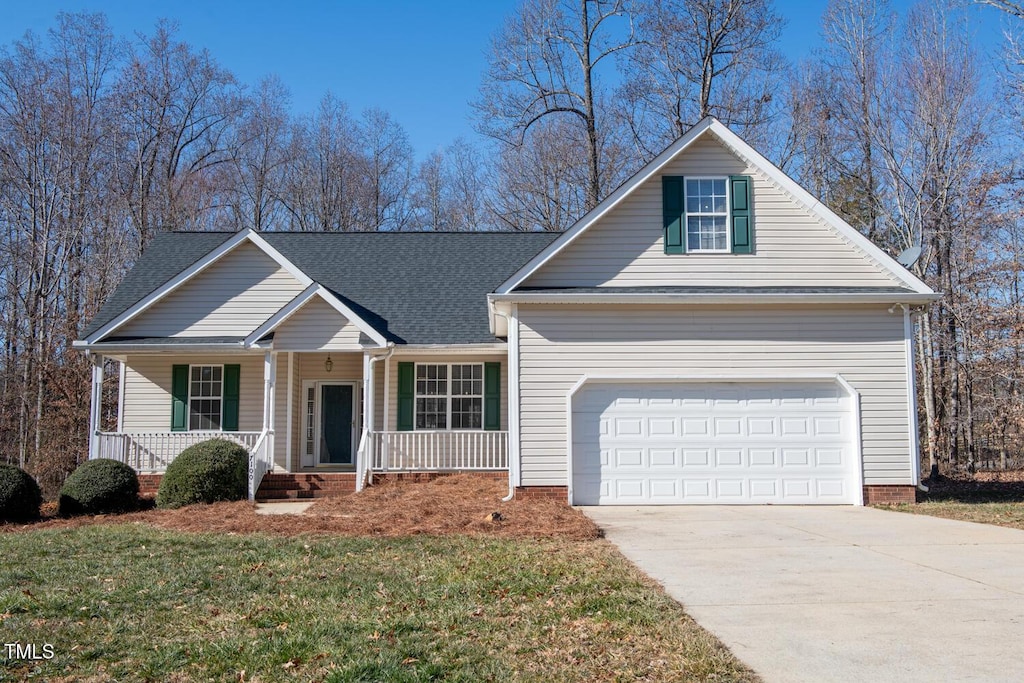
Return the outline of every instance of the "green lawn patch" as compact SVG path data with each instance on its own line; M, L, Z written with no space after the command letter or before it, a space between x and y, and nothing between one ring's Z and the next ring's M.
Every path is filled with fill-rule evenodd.
M180 681L203 680L260 681L468 681L755 680L753 674L605 542L467 537L344 538L332 536L279 537L260 534L196 534L158 529L139 523L0 533L0 625L6 641L53 646L54 659L31 661L11 657L0 649L0 680Z

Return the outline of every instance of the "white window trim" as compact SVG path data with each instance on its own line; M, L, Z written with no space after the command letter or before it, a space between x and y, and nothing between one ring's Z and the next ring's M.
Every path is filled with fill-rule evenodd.
M214 364L204 363L202 364L189 364L187 400L186 403L186 419L188 427L187 432L204 433L223 433L224 401L224 364ZM220 401L219 427L216 429L192 429L191 424L191 417L192 413L191 406L193 398L192 391L192 372L193 368L205 368L203 367L217 368L219 367L221 371L221 388L220 395L215 399ZM200 396L195 398L201 400L210 400L215 397L204 397Z
M415 362L414 368L413 417L413 431L485 431L484 427L486 420L484 413L486 405L485 362L459 362L443 363ZM481 403L481 426L477 428L465 428L453 429L452 424L452 407L455 396L451 393L452 369L453 365L466 365L479 366L481 370L481 392L479 396ZM446 425L445 429L431 428L418 428L418 398L446 398ZM447 366L447 393L443 395L420 395L417 390L419 366ZM459 394L456 398L477 398L476 395Z
M719 176L711 175L693 176L685 175L684 179L683 196L684 200L683 221L682 225L684 245L684 254L731 254L733 246L732 228L730 221L732 201L731 196L731 185L729 176ZM692 180L721 180L725 181L726 195L725 223L726 245L725 249L691 249L689 243L688 220L690 216L722 216L717 212L702 212L698 211L690 212L688 203L687 183Z

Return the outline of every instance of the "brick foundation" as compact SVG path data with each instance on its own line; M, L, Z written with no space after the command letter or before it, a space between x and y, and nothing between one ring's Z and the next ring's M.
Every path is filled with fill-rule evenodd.
M159 486L163 476L162 474L137 474L140 487L139 495L146 496L154 496L158 493Z
M567 486L528 486L524 487L517 487L515 490L515 497L529 499L550 499L565 503L568 499L568 493Z
M865 505L882 504L916 503L916 487L912 485L865 485L863 488Z

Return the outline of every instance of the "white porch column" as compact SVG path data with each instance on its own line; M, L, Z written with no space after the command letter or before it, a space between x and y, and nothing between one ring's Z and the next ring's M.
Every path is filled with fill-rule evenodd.
M89 459L95 459L100 457L99 448L100 443L99 434L101 428L102 402L103 356L96 354L90 354L90 359L92 363L92 378L91 387L90 422Z
M372 373L373 365L369 352L363 351L363 366L362 370L363 384L362 401L363 405L362 416L362 429L359 441L360 447L356 452L357 463L356 468L357 477L356 484L357 493L363 489L367 471L370 465L369 445L369 434L372 429L373 409L374 405Z
M287 421L286 430L286 470L292 472L293 432L293 426L294 418L293 414L294 406L294 352L287 352L288 364L286 391L286 417Z
M388 432L391 428L389 425L390 382L391 368L391 353L384 359L384 384L383 391L382 432ZM387 436L383 434L382 439L382 464L385 471L389 469L389 440Z
M265 384L264 399L263 431L267 432L267 453L269 462L273 462L274 430L276 361L278 356L275 352L267 351L264 356L264 380Z

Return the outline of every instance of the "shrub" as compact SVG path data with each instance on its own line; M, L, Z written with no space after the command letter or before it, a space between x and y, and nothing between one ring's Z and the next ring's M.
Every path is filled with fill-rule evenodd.
M60 490L59 503L59 512L63 515L86 514L98 514L131 510L138 506L139 483L137 475L133 468L124 463L109 459L96 459L84 462L71 473Z
M36 481L28 474L16 466L7 464L0 464L0 521L26 521L38 518L42 498L40 489Z
M245 498L247 494L249 453L243 446L225 439L212 439L194 445L184 450L168 467L161 481L157 496L157 506L161 508L176 508L190 504L240 500Z

